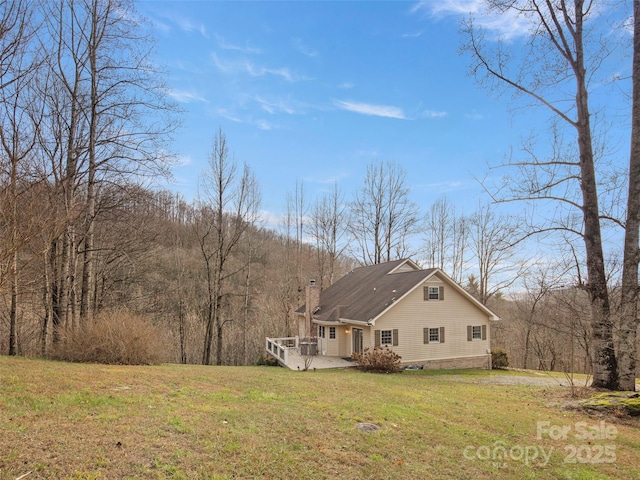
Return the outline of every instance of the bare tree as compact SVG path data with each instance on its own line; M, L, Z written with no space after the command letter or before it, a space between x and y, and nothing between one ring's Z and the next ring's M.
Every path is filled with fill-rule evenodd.
M35 169L33 158L36 153L38 127L42 117L41 104L35 95L32 85L42 59L33 48L32 37L37 27L30 4L26 1L2 2L0 7L0 291L6 279L10 285L9 338L9 355L17 355L18 300L19 290L19 251L37 234L37 229L43 227L44 211L33 208L28 190L35 186L38 179L34 177Z
M528 361L534 340L540 346L542 342L534 337L537 337L536 327L540 325L544 316L550 316L549 312L545 311L545 303L553 289L557 287L556 279L548 278L549 269L533 268L523 278L523 283L524 289L523 294L520 298L516 298L515 303L520 313L520 319L525 325L525 337L524 348L522 354L523 364L523 368L528 368ZM545 363L544 359L538 355L538 363Z
M466 261L466 255L468 244L469 227L468 222L468 218L464 216L460 216L455 220L450 233L451 235L452 243L450 260L451 270L451 277L460 284L463 278Z
M326 275L329 286L333 283L336 269L336 262L346 247L346 243L342 241L346 233L346 207L343 196L336 182L330 193L324 194L321 199L317 201L313 208L310 221L309 231L316 244L316 254L318 258L319 280L320 288L323 288Z
M524 262L521 258L515 261L516 245L513 240L518 237L518 220L514 217L496 213L487 205L481 205L476 212L469 217L469 237L470 249L477 264L478 300L484 305L500 291L509 287L518 280L520 269L524 268Z
M278 289L275 295L278 301L278 310L282 316L285 335L290 336L292 332L292 317L295 306L299 305L301 292L302 288L297 274L298 270L297 265L292 260L292 250L298 251L292 232L294 220L293 208L290 201L288 201L286 212L282 221L283 236L281 245L276 253L282 254L278 259L281 270L276 276ZM297 253L294 258L298 258Z
M573 231L582 241L585 249L588 280L584 287L589 292L592 309L594 361L594 386L614 389L619 387L616 357L614 350L609 296L602 243L598 189L596 178L595 159L588 86L589 82L607 55L606 46L590 40L588 27L590 18L597 15L597 9L592 1L576 0L571 2L564 0L486 0L488 7L498 13L514 15L527 21L530 28L525 49L519 56L523 62L518 63L510 53L505 42L496 42L494 52L487 51L489 44L484 40L483 31L470 20L465 25L467 40L465 50L470 53L473 60L472 70L478 79L490 79L508 87L547 108L564 127L572 133L578 154L574 156L561 156L554 150L546 160L532 154L530 161L510 162L508 166L520 168L522 182L504 183L502 192L493 192L495 200L542 200L559 202L573 211L569 216L579 215L581 228L575 228L576 222L569 224L558 222L535 230L561 229ZM578 197L573 194L576 184L579 191Z
M357 191L350 207L349 231L359 250L353 253L365 264L376 264L408 256L411 252L410 239L417 231L419 222L417 205L409 199L409 190L406 184L406 173L402 167L391 162L378 162L367 167L367 172L361 189Z
M448 205L445 196L432 204L430 210L425 219L426 239L426 250L430 267L436 267L445 270L446 256L445 252L448 250L448 231L451 227L453 213L451 209Z
M211 364L212 349L214 336L216 340L216 365L222 364L224 325L232 319L225 316L223 301L230 293L226 290L229 279L243 270L232 268L230 260L239 248L242 239L247 230L257 219L260 196L255 178L246 164L239 176L235 160L229 157L229 151L225 135L220 128L215 136L209 162L209 168L203 177L202 217L199 227L199 242L206 268L208 297L207 301L206 328L202 363L206 365Z
M294 242L293 246L295 253L295 278L296 290L298 293L297 304L301 304L301 294L303 290L303 285L306 283L304 277L304 252L307 246L304 240L306 229L306 225L308 210L308 204L306 196L306 192L302 181L296 180L295 189L293 193L288 193L287 198L287 225L288 235L292 222L295 232Z
M461 284L463 278L466 252L468 241L468 219L463 216L458 216L455 207L447 201L445 196L433 203L425 218L425 248L430 267L437 267L445 271L455 280Z

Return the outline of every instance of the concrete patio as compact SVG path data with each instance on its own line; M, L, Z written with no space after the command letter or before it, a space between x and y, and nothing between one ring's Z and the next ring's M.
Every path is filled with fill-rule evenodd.
M312 358L309 368L310 370L317 369L343 368L354 367L355 363L340 357L336 357L321 355L316 355L310 358ZM289 352L286 366L293 370L303 370L305 366L305 358L299 354L298 350L291 349Z

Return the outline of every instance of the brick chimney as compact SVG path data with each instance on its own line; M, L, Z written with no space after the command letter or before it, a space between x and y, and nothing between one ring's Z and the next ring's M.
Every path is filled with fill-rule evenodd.
M313 314L319 305L320 303L320 287L316 285L316 280L310 280L305 290L305 336L310 337L315 337L317 334L316 329L316 325L312 324Z

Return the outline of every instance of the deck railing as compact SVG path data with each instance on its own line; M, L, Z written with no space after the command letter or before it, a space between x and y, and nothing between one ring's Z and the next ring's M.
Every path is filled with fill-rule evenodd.
M286 367L288 358L288 349L295 349L299 348L300 340L298 336L294 337L266 338L266 351Z

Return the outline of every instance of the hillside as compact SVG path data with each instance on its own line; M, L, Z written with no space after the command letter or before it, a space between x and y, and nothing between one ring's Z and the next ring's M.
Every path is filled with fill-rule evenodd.
M500 384L491 380L500 373L487 371L407 372L395 375L366 374L353 370L294 372L275 367L214 367L175 365L155 367L134 367L74 364L0 356L0 479L84 478L299 478L310 479L333 478L455 478L460 479L519 478L639 478L640 430L637 421L598 417L562 409L559 404L566 400L566 388ZM376 433L358 430L359 423L372 423L381 427ZM487 457L506 452L502 460ZM566 439L559 438L560 429L566 428Z

